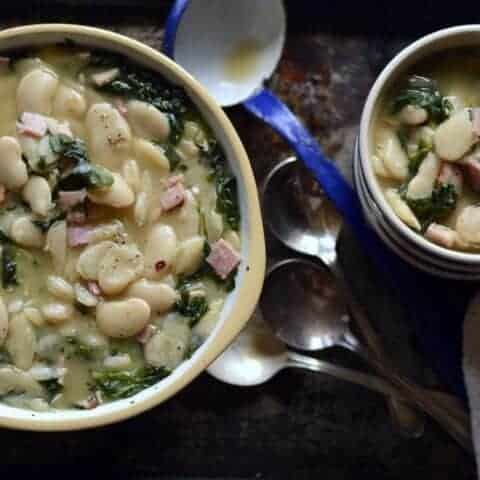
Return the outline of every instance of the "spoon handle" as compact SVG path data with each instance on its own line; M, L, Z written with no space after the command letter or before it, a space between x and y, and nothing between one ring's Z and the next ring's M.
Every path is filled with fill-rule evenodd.
M417 386L395 374L389 378L393 381L394 386L384 379L329 363L321 360L289 351L286 367L299 368L317 372L321 372L346 381L356 384L385 395L398 397L403 401L410 401L434 419L462 446L469 452L473 452L473 448L470 431L469 416L458 406L452 404L448 409L440 403L436 402L430 391ZM385 370L378 364L379 370Z
M358 353L363 357L371 364L376 365L372 358L381 360L382 365L388 366L391 371L393 371L393 366L389 360L383 348L381 340L372 325L364 309L356 299L347 283L342 267L339 262L334 250L331 257L322 259L326 263L336 279L337 286L341 294L348 304L355 320L367 344L367 348L365 348L352 336L346 338L346 346ZM396 423L397 429L406 436L412 438L418 438L424 433L424 419L407 405L399 400L394 395L387 401L392 420Z

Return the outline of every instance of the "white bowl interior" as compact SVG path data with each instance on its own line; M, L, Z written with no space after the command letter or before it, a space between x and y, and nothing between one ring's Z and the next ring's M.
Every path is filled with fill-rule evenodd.
M397 80L416 64L432 54L455 48L474 46L480 46L480 25L469 25L444 29L426 36L415 42L403 50L386 66L377 79L372 88L367 99L362 115L360 129L360 156L359 160L366 182L375 202L379 207L381 211L402 237L406 239L411 248L419 249L431 257L454 264L480 268L480 253L471 253L452 250L439 246L430 242L414 232L399 219L386 201L372 168L370 158L374 150L372 127L385 94L390 90Z
M153 398L160 390L167 390L175 383L181 381L180 388L192 380L187 373L195 363L205 363L205 359L210 357L209 351L211 346L216 340L218 332L224 327L237 299L237 288L227 297L219 320L213 332L199 349L162 381L144 390L132 397L104 404L92 410L58 410L46 412L37 412L13 407L0 403L0 425L11 426L22 429L47 430L70 430L95 426L120 420L142 412L160 402ZM28 34L23 33L17 37L0 38L0 52L23 47L39 46L63 41L68 38L86 47L107 49L124 55L137 63L157 72L174 84L181 84L203 116L222 145L232 169L238 180L238 192L242 217L241 227L242 245L241 258L247 258L252 247L248 242L250 229L246 189L242 172L234 159L236 155L223 125L204 99L181 82L180 76L175 73L178 67L167 59L168 67L145 56L134 48L124 43L119 43L107 36L101 38L97 37L99 31L92 35L84 31L72 32L68 30L72 26L66 26L66 32L45 31L39 32L35 30ZM244 281L247 265L242 261L237 278L237 286ZM62 25L57 25L58 30L62 31ZM209 358L208 363L215 359Z

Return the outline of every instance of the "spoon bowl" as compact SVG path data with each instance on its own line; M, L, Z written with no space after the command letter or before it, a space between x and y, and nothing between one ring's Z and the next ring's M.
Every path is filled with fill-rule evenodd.
M315 180L309 175L302 175L304 171L295 157L289 157L276 165L265 179L262 190L264 217L269 228L276 238L291 249L307 255L320 257L324 255L329 255L335 250L337 239L343 220Z
M278 263L268 272L260 302L260 307L265 321L278 338L288 345L298 349L310 351L318 350L336 345L343 344L345 336L349 335L348 326L348 317L346 307L336 287L334 279L330 272L318 264L311 261L299 258L283 260Z
M167 52L199 81L204 85L219 104L223 106L230 106L242 102L251 96L273 72L280 58L285 40L286 19L282 0L245 0L233 2L222 0L196 0L189 3L178 22L173 52Z

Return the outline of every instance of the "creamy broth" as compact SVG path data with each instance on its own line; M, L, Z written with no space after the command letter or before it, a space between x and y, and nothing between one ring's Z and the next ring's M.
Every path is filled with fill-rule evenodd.
M430 241L446 248L476 252L480 249L480 140L480 56L473 50L455 50L445 54L432 56L414 67L392 87L385 97L375 121L372 140L374 153L370 159L379 184L394 212L407 226Z
M0 66L0 160L0 223L2 290L0 305L0 396L8 405L39 410L62 408L92 408L109 401L130 396L160 381L195 351L215 327L226 296L232 290L240 258L239 213L235 182L221 148L183 91L166 83L161 77L106 52L90 52L68 44L3 57Z

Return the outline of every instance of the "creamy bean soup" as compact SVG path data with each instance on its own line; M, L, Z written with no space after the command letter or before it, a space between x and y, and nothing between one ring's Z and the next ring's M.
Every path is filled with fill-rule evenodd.
M480 247L480 56L476 52L468 50L457 50L432 57L417 66L404 78L396 83L386 97L382 108L377 116L374 128L374 155L370 158L372 166L386 199L395 213L407 226L433 243L449 249L478 252Z
M0 397L5 404L38 410L61 408L91 409L105 402L131 396L161 380L194 352L214 328L226 296L233 288L240 259L239 214L235 179L229 169L223 151L184 92L152 72L144 70L124 58L101 51L87 51L70 43L26 52L6 52L0 59L0 231L1 257L0 336Z

